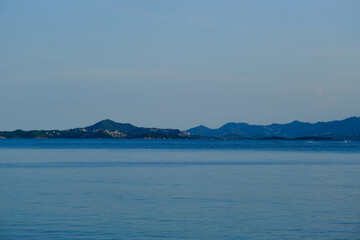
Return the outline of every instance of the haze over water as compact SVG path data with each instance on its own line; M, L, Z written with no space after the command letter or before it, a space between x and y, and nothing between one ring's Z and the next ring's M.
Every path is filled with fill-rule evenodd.
M228 122L243 122L262 125L275 123L332 121L360 115L360 0L297 0L218 1L206 0L157 1L37 0L0 0L0 131L44 129L67 129L86 126L103 119L145 127L187 129L200 125L217 128ZM174 239L360 239L360 142L262 141L168 140L0 139L0 239L116 239L137 240Z
M7 239L289 239L359 239L360 233L360 142L329 142L282 141L148 140L48 140L2 139L0 143L0 239Z

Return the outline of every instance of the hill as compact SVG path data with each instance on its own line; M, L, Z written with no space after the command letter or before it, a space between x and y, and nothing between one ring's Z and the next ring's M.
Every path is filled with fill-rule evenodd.
M344 120L327 122L308 123L306 122L294 121L290 123L284 124L258 125L250 125L246 123L238 123L230 122L217 129L210 129L203 125L187 130L187 132L195 135L228 138L268 138L270 137L292 139L308 137L316 137L326 139L339 139L343 138L360 139L360 117L351 117Z
M285 139L337 139L360 140L360 117L351 117L346 119L338 121L310 123L297 121L285 124L257 125L252 125L245 123L238 123L230 122L217 129L211 129L203 125L184 131L177 129L147 128L135 126L129 123L120 123L107 119L83 128L77 128L66 130L38 130L26 131L20 130L0 132L0 138L125 138L154 139L214 139L218 138L225 139Z
M177 129L171 129L149 128L137 127L131 124L127 123L118 123L108 119L96 123L90 126L82 128L77 128L66 130L39 130L25 131L21 130L0 132L0 138L142 138L153 139L151 138L160 139L174 139L191 138L191 134Z

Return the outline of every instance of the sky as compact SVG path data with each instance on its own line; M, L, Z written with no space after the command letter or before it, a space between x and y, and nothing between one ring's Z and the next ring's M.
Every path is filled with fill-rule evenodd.
M202 124L212 128L217 128L228 122L246 122L252 124L286 123L295 120L310 122L338 120L353 116L360 116L360 1L354 0L256 0L196 0L152 1L144 0L112 1L74 0L52 1L0 0L0 130L31 129L65 129L88 126L103 119L111 119L118 122L131 123L137 126L186 129Z

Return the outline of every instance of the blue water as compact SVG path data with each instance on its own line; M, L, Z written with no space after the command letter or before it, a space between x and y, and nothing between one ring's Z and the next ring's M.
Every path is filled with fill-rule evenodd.
M284 239L360 239L360 142L353 142L259 141L180 140L57 140L0 139L0 239Z

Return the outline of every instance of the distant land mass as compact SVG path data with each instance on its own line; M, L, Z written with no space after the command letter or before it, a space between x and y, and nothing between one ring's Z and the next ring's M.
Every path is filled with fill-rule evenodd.
M351 117L346 119L337 121L311 123L296 121L285 124L257 125L252 125L245 123L238 123L230 122L217 129L211 129L202 125L185 131L177 129L146 128L135 126L129 123L118 123L108 119L98 122L93 125L82 128L76 128L65 130L36 130L26 131L20 130L0 132L0 138L42 138L46 139L51 138L104 138L147 139L278 139L301 140L360 140L360 117Z
M127 138L150 139L173 139L190 138L192 134L176 129L169 129L151 128L137 127L131 124L127 123L118 123L108 119L96 123L90 126L82 128L77 128L66 130L37 130L27 131L19 130L4 132L0 132L0 138Z
M296 139L308 138L327 139L360 139L360 117L351 117L344 120L327 122L308 123L306 122L294 121L290 123L284 124L258 125L250 125L246 123L236 123L230 122L217 129L211 129L205 126L199 126L186 131L194 135L213 137L230 138L273 138Z

